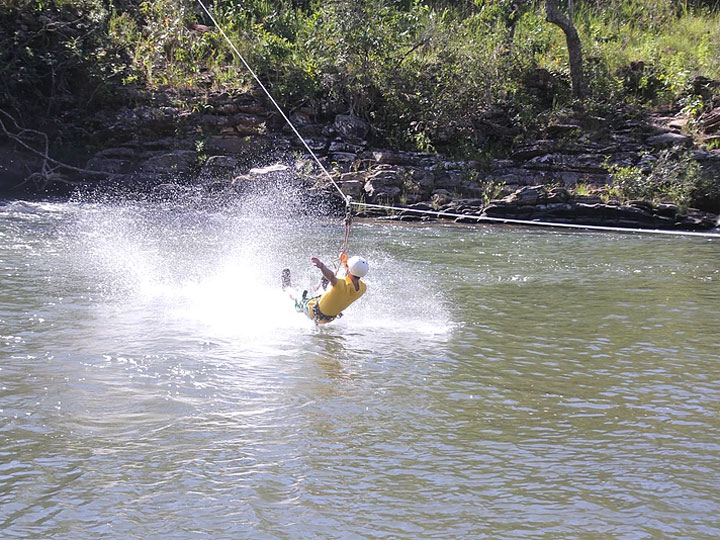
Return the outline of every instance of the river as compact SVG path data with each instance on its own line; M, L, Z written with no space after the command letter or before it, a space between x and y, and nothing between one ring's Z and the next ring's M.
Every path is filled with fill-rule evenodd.
M88 201L0 201L0 538L137 539L236 538L269 539L460 538L720 538L720 265L720 240L545 230L495 226L415 225L362 221L353 225L349 250L369 259L368 293L333 324L320 328L296 313L279 288L280 269L290 267L296 284L311 287L319 276L308 257L316 255L330 263L343 241L339 221L306 217L268 196L213 207L175 202Z

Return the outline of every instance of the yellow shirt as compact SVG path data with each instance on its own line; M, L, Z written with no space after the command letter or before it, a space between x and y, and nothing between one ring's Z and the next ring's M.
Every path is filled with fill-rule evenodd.
M359 280L359 289L355 291L355 287L349 275L344 279L338 279L337 283L328 290L320 297L319 302L320 311L325 315L330 316L336 316L364 294L367 288L365 283ZM310 316L314 316L314 308L316 303L309 303Z

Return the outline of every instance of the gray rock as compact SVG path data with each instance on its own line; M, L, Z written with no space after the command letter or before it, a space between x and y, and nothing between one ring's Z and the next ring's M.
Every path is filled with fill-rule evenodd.
M136 152L133 148L125 147L111 147L103 150L95 154L94 158L110 158L122 160L133 160L136 156Z
M672 132L665 133L647 138L647 143L656 148L662 148L676 146L687 146L692 145L693 140L691 136Z
M540 156L551 154L555 151L555 142L550 140L539 140L532 144L522 145L515 149L511 156L515 160L525 160Z
M660 203L654 210L655 214L661 217L665 217L674 219L678 213L678 209L677 205L668 203Z
M357 179L353 180L342 180L338 182L339 187L344 194L354 199L360 199L364 192L365 182L362 180Z
M517 206L534 205L540 201L545 199L545 186L527 186L502 199L502 202Z
M122 159L106 158L94 157L89 160L86 165L85 168L90 170L113 174L126 174L133 171L134 167L130 160Z
M179 150L173 152L157 155L150 158L140 164L140 170L144 172L155 173L182 174L190 172L197 163L197 152L185 150Z
M449 191L443 189L439 189L433 191L431 199L432 203L435 207L440 207L446 205L452 201L452 196Z
M336 115L334 123L334 127L338 135L345 140L355 143L360 143L367 137L370 128L369 124L357 116L351 115Z
M209 114L203 114L198 118L197 123L207 128L216 128L229 126L231 124L231 120L228 117L224 116Z
M342 141L332 141L329 146L328 152L332 153L339 152L348 152L352 153L357 154L363 151L364 147L362 145L352 144Z
M592 154L582 154L572 155L560 153L554 153L536 157L529 160L525 163L525 167L532 169L594 173L603 173L607 170L605 164L606 157L602 155Z
M329 143L328 139L321 137L304 137L304 140L311 150L317 154L325 153L329 147ZM290 140L290 144L294 147L305 148L301 141L296 138L298 137L294 137Z
M546 200L548 204L566 203L570 200L570 195L566 188L553 188L547 195Z
M203 169L230 170L236 168L239 164L239 160L233 156L223 155L215 155L208 158L203 165Z
M370 183L366 183L364 187L365 192L371 202L395 204L402 192L401 188L396 186L380 186Z
M380 164L395 165L411 165L416 164L411 154L403 152L396 152L390 151L377 150L363 153L360 157L364 159L374 161Z
M377 201L381 199L385 202L396 199L402 193L403 175L398 171L394 169L382 169L372 173L368 176L364 185L364 192L371 201Z
M307 126L313 124L313 122L309 113L304 111L294 111L289 117L294 126Z
M576 124L566 123L555 123L547 126L547 132L550 136L554 137L559 136L567 136L575 133L579 133L582 131L581 126Z
M594 205L602 203L602 198L597 195L572 195L572 201L576 203L587 205Z
M239 134L244 136L253 135L260 135L264 134L266 130L265 119L259 116L240 113L233 116L232 121L235 129Z
M340 163L350 163L354 162L357 158L357 154L349 152L333 152L328 157L331 162Z

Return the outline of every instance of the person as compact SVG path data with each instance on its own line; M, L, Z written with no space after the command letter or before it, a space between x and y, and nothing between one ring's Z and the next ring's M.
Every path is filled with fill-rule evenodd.
M304 291L299 297L291 287L289 269L283 270L283 288L295 302L296 311L303 313L317 324L327 324L342 316L342 312L365 293L367 289L366 285L361 279L369 272L369 265L365 259L358 256L354 256L348 259L347 253L340 253L340 259L345 268L346 274L345 278L340 278L320 260L316 257L312 257L311 261L322 273L321 285L318 290L319 294L309 297L308 291Z

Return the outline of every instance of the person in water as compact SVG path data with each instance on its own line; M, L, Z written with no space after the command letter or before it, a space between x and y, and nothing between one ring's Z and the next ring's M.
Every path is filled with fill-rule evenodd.
M295 302L296 311L304 313L317 324L326 324L342 316L343 311L366 292L367 286L361 279L369 272L369 266L366 260L358 256L348 257L344 252L340 254L340 259L345 266L346 274L345 278L338 278L332 270L316 257L312 257L311 261L321 272L323 277L318 291L324 291L310 298L305 290L299 298L291 288L290 279L290 273L288 269L283 270L283 288Z

